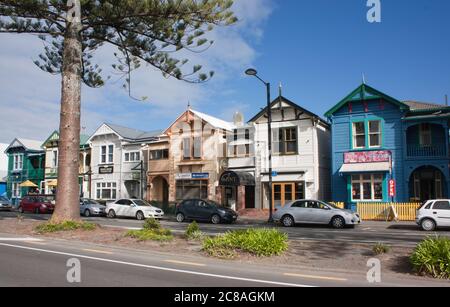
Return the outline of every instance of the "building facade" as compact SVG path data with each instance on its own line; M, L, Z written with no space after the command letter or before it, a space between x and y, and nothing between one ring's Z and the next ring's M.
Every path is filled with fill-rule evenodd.
M17 138L6 148L5 152L8 156L7 190L7 197L12 200L13 204L17 206L19 203L21 198L29 193L32 188L34 193L41 185L41 183L44 179L44 172L45 154L41 147L42 142L39 141ZM34 185L31 187L26 187L20 186L27 181L29 181Z
M442 105L409 101L399 101L363 83L325 114L332 123L332 193L334 201L346 202L349 207L354 207L359 202L399 202L420 201L436 198L448 197L449 185L449 128L450 108Z
M58 157L59 133L58 131L54 131L41 146L45 152L45 177L41 184L41 190L46 194L56 194L57 187L58 167ZM89 145L87 142L90 136L81 134L80 137L79 170L79 174L80 196L89 198L92 196L90 192L91 183L90 180L90 169L91 153Z
M5 195L6 195L7 184L8 164L8 156L5 152L5 151L8 146L8 144L0 143L0 196Z
M315 199L330 200L330 161L329 157L331 137L329 124L318 116L280 95L280 96L271 103L272 125L272 183L272 199L274 206L283 206L290 201L298 199ZM254 136L256 192L261 199L255 203L258 209L267 209L269 205L269 173L268 136L268 111L267 106L249 121L256 127Z
M226 157L226 134L231 132L234 128L233 124L189 108L176 119L164 133L165 137L163 142L153 144L149 146L153 152L149 165L149 182L154 192L151 196L161 193L155 190L162 185L167 196L169 202L177 202L181 200L193 198L208 199L221 202L221 195L219 187L219 177L224 169Z
M103 201L110 201L122 198L144 198L147 193L146 189L147 185L145 176L146 172L142 149L145 144L157 140L161 132L146 132L117 125L105 123L99 127L89 139L88 142L91 148L91 169L90 174L92 198Z

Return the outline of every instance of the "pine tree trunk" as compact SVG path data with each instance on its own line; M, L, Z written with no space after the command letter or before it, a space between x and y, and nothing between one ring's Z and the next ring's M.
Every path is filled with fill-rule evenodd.
M64 42L61 97L60 127L58 167L58 182L55 211L50 221L57 223L70 220L80 220L79 201L80 201L79 182L79 163L80 129L81 81L82 59L82 45L80 31L80 24L78 20L67 21Z

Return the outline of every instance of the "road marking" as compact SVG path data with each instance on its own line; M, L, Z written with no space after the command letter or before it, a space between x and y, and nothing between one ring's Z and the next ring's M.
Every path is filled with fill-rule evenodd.
M163 260L166 262L176 264L181 264L195 266L206 266L205 264L189 262L180 261L176 260Z
M49 250L9 244L4 243L0 243L0 246L10 247L15 248L34 251L66 256L85 259L117 264L126 265L136 267L151 269L170 272L187 274L192 275L209 277L221 279L234 280L273 285L289 287L313 287L315 286L307 285L281 282L266 280L254 279L241 277L222 275L210 273L206 273L186 270L183 270L166 267L147 265L135 263L102 258L83 255Z
M297 277L313 279L329 280L336 281L346 281L349 279L341 278L329 277L325 276L307 275L301 274L287 273L282 274L285 276L293 277Z
M97 253L105 254L109 254L110 255L114 253L111 252L102 250L88 249L82 249L83 251Z
M0 238L0 241L7 241L24 242L42 242L43 240L35 238Z

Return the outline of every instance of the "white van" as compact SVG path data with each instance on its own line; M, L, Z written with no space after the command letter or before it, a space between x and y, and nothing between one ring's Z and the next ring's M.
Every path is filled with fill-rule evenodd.
M450 227L450 200L430 200L426 202L418 209L417 213L416 222L423 230L428 231L432 231L439 227Z

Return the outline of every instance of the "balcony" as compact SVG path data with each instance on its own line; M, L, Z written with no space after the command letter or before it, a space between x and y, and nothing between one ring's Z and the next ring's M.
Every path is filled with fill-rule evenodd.
M407 157L410 158L419 158L442 157L446 157L447 155L447 151L446 144L442 143L443 144L435 144L424 146L425 145L412 144L408 144L407 147Z

